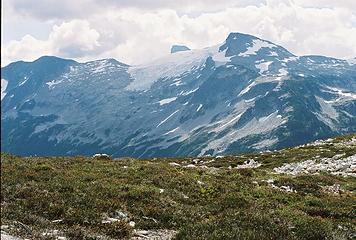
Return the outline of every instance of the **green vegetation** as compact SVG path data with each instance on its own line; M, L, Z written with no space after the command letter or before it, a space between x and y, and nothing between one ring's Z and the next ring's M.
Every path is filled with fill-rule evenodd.
M342 143L351 140L354 135L334 139L321 145L313 145L267 153L242 155L219 158L208 157L175 159L169 158L142 160L127 158L113 160L83 157L19 157L7 154L1 154L1 224L10 226L6 231L14 235L34 239L56 239L56 236L46 233L57 230L68 239L112 239L129 238L135 235L134 229L166 229L178 231L174 239L350 239L356 234L355 203L356 178L336 176L326 173L315 175L304 175L294 176L274 173L273 169L286 163L302 161L316 157L331 157L342 152L348 157L356 153L356 144L346 145ZM115 216L115 212L127 213L129 221L122 221L103 223L104 218ZM247 169L233 168L252 158L263 165L257 168ZM342 190L337 193L327 192L326 187L338 184ZM281 186L288 186L292 188L292 192L283 191ZM129 224L135 221L135 226Z

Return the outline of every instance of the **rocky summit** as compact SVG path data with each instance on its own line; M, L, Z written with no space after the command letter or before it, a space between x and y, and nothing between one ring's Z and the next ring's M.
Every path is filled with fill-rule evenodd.
M100 151L117 157L124 156L144 158L148 157L221 155L279 149L333 136L356 132L356 64L354 59L344 60L321 56L297 56L277 44L250 35L231 32L223 43L202 49L176 51L164 57L142 65L128 65L112 59L106 59L81 63L71 60L48 56L42 57L32 62L14 62L1 69L1 151L22 155L91 155Z

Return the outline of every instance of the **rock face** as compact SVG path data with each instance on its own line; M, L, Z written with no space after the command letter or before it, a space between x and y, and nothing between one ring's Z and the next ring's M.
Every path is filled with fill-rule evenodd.
M72 155L79 154L92 155L98 152L103 152L116 157L124 156L141 157L216 155L276 149L303 144L314 140L356 131L356 67L355 62L319 56L296 56L280 46L253 36L239 33L231 33L223 44L198 50L189 50L174 53L145 65L129 66L112 59L107 59L82 63L55 57L43 57L33 62L16 62L2 68L1 135L1 151L24 155Z
M174 53L182 51L188 51L191 49L186 46L182 45L173 45L171 48L171 53Z

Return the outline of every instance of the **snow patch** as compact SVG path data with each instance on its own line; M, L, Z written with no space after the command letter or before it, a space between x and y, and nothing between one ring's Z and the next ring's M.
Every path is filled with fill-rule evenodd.
M254 97L250 99L245 99L244 101L247 103L254 102L255 101L257 97Z
M163 124L168 120L175 114L180 110L177 110L174 112L165 119L158 124L156 128L157 128L161 125Z
M223 124L217 128L216 127L215 131L219 131L224 129L229 126L233 125L234 123L238 121L244 112L241 113L231 118L228 118L226 122L223 122Z
M239 93L238 96L240 96L250 91L251 88L256 85L256 82L255 81L250 84Z
M186 96L197 91L199 88L200 87L198 87L194 89L186 92L184 92L180 95Z
M19 85L20 86L24 85L28 80L29 79L26 75L24 78L24 82L23 80Z
M178 97L174 97L165 99L159 101L159 103L161 106L167 104L168 104L176 100L177 98Z
M93 65L92 68L91 72L94 73L99 73L106 72L107 68L113 66L113 64L109 61L107 59L101 60L100 60L89 63Z
M169 135L167 134L173 133L179 129L179 127L176 127L176 128L165 133L164 135Z
M269 61L267 62L263 62L256 65L256 68L259 69L259 73L261 74L267 71L268 71L269 67L269 66L272 62L273 61Z
M1 79L1 101L6 95L6 91L8 83L8 81L4 79Z
M202 107L204 105L200 104L199 105L196 111L198 112Z
M252 46L248 47L246 51L242 53L241 53L237 56L246 57L250 55L256 55L258 51L262 48L274 48L277 46L268 42L257 39L256 39L252 41Z
M269 55L270 56L279 56L277 52L273 51L271 51Z
M220 46L219 44L219 46L215 46L210 48L210 50L212 53L212 58L213 60L216 64L216 66L220 66L225 64L226 63L230 61L231 57L225 57L227 48L223 51L220 51L218 50Z
M289 57L282 60L282 62L289 63L287 62L296 61L300 58L296 56L291 56L293 57Z
M57 80L53 80L49 82L46 82L46 84L47 84L49 89L53 89L55 85L59 84L63 82L63 80L59 80L55 81Z
M280 69L279 70L279 76L284 76L288 75L288 71L286 69L282 68Z
M257 77L251 84L250 84L241 91L238 95L239 96L240 96L250 91L253 86L263 83L272 82L279 82L279 83L274 90L279 90L284 80L288 80L290 76L286 75L269 75L267 76L265 75ZM265 94L266 95L268 92Z
M342 97L354 99L356 99L356 94L352 92L344 92L344 90L332 87L327 86L328 89L332 90L332 92L337 94ZM337 100L335 101L337 101L341 100L339 99Z

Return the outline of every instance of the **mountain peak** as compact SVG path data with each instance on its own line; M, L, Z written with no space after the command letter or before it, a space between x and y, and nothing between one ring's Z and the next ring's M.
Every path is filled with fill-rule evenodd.
M283 58L293 56L295 56L282 47L271 42L267 40L261 39L252 35L236 32L232 32L227 37L224 44L220 46L219 51L226 51L226 57L231 56L248 57L252 56L254 57L259 56L259 58L265 59L269 57L276 57Z
M184 45L173 45L171 48L171 53L173 53L183 51L188 51L191 49Z
M52 62L75 62L74 60L61 58L56 56L50 56L44 55L46 56L42 56L37 59L33 61L33 63L37 63Z
M259 40L258 38L251 35L237 32L231 32L226 39L224 44L220 46L219 51L225 51L226 49L226 56L230 56L237 55L246 51L249 47L253 45L254 41Z
M119 61L113 58L103 58L105 59L92 60L84 63L87 64L105 64L107 63L116 65L121 66L128 67L129 65Z
M229 33L229 34L226 40L226 41L237 40L242 40L247 41L253 39L258 39L258 38L252 35L238 32L233 32Z

